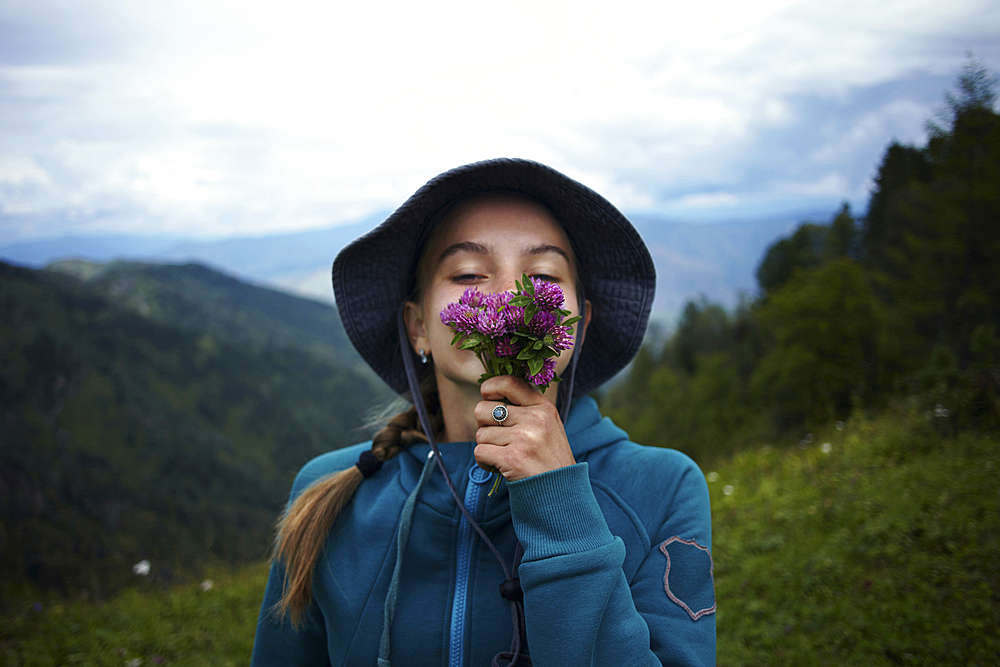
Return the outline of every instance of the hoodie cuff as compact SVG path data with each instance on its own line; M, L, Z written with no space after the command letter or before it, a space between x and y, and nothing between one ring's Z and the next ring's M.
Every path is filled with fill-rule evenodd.
M528 562L559 555L584 552L604 546L614 540L591 487L587 462L573 465L508 483L511 512L515 531L525 550L523 561Z

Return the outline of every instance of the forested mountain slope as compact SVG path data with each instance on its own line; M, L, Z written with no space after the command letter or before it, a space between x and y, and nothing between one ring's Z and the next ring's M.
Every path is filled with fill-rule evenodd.
M805 223L767 248L757 268L758 295L731 311L705 300L688 302L668 341L644 346L626 379L612 387L602 407L639 442L680 448L703 464L759 440L793 442L806 433L861 412L875 414L895 400L911 400L926 414L944 413L954 429L1000 430L1000 114L995 109L997 80L974 61L967 64L925 146L889 145L876 172L866 215L857 218L846 204L827 224Z
M98 592L131 575L130 566L144 557L152 562L154 575L166 580L196 570L210 558L234 562L263 558L270 544L271 526L284 501L294 471L315 454L363 439L358 427L366 410L388 396L370 372L359 372L360 363L331 307L242 283L199 266L77 265L73 275L0 265L0 559L4 564L2 579Z

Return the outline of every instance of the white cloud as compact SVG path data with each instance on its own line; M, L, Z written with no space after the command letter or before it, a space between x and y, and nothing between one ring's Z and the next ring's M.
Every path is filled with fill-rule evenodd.
M915 140L970 47L997 70L1000 9L984 0L944 4L936 0L716 2L511 2L488 5L443 0L420 3L131 2L124 0L65 3L8 1L0 11L0 36L15 35L0 51L0 195L0 232L13 237L76 230L141 228L197 234L233 234L318 227L392 207L432 175L463 162L506 154L540 159L600 190L624 209L685 215L685 211L788 204L864 197L872 168L889 139Z
M702 192L685 195L679 199L678 206L695 208L704 207L730 207L740 204L739 198L732 193L726 192Z

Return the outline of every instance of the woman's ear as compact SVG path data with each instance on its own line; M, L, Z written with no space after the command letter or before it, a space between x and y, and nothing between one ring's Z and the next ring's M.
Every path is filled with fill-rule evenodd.
M415 352L424 349L429 353L430 349L429 341L422 311L420 307L416 302L408 301L404 307L404 322L406 327L410 345Z

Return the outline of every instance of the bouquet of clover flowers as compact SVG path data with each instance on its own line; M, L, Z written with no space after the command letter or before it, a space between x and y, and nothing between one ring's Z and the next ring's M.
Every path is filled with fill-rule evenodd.
M573 345L572 325L581 320L580 316L569 317L570 311L563 309L564 296L558 284L530 278L525 273L514 291L484 294L474 287L466 289L458 302L448 304L440 313L441 321L456 333L451 344L463 350L471 350L477 355L485 371L479 379L480 383L491 377L507 375L523 378L544 392L551 382L557 382L561 379L555 375L555 357ZM498 487L502 477L498 474L489 495L493 495Z

